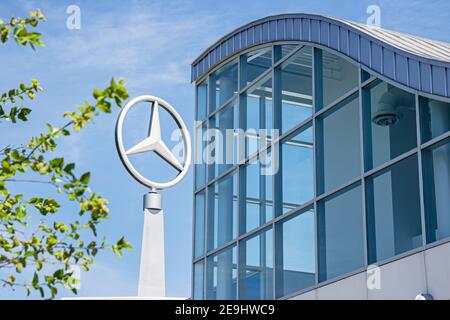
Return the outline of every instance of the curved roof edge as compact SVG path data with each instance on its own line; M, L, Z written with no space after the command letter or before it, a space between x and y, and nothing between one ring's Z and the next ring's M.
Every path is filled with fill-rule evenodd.
M319 44L342 53L372 70L392 80L416 90L445 97L450 97L450 44L365 25L340 19L310 14L281 14L260 19L243 26L226 35L204 51L192 64L190 80L194 81L229 57L240 51L253 46L276 41L301 41Z

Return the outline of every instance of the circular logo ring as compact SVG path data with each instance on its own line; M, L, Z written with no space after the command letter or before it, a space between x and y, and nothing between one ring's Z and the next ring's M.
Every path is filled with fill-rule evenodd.
M191 158L191 141L189 133L186 126L181 117L173 107L166 101L158 97L147 95L143 95L135 98L128 102L121 111L117 120L115 134L116 146L121 160L127 170L137 181L153 190L158 189L163 189L171 187L175 185L183 179L189 169ZM140 102L152 102L152 113L149 133L149 137L127 151L124 148L122 132L124 120L129 110ZM143 152L153 151L179 171L178 175L170 181L164 183L156 182L146 178L137 171L128 158L128 154L143 153ZM161 139L158 106L163 107L171 116L177 124L179 129L181 130L185 153L183 165L179 164L177 160Z

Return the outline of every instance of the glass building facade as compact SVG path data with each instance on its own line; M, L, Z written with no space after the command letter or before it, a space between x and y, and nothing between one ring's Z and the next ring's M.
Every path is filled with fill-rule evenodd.
M194 216L193 299L269 299L286 298L365 270L372 264L382 264L425 249L437 241L449 240L450 234L450 104L448 99L422 93L390 81L339 52L313 43L285 42L264 44L239 52L197 80L196 111L196 153L223 159L222 163L203 161L195 166ZM211 132L245 131L245 135L231 134L225 143L217 144L212 152L207 146L219 138ZM268 162L275 169L269 174L262 173Z

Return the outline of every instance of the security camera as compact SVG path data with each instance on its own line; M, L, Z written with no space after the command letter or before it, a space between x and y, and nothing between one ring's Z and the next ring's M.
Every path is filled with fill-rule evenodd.
M396 96L392 92L388 91L382 95L379 101L375 111L372 115L372 122L380 126L390 126L394 125L398 123L400 119L400 113L398 112L399 106L397 105Z

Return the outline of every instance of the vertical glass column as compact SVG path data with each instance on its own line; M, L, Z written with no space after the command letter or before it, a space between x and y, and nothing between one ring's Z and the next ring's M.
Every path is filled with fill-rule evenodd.
M416 248L422 245L422 227L421 222L418 168L418 163L417 156L414 155L399 162L373 175L366 179L366 195L369 263L374 263Z
M424 150L422 157L423 163L424 196L425 204L425 209L427 232L427 243L429 243L449 237L450 237L450 139L447 139Z
M308 118L312 116L312 48L305 46L296 53L284 63L276 71L279 75L279 82L281 98L280 104L281 110L281 133L285 133Z
M369 170L382 164L416 147L417 143L415 100L414 95L380 80L376 80L363 89L363 104L365 149L365 169Z
M240 200L240 233L246 233L260 226L269 221L273 218L272 201L272 175L270 169L270 153L266 153L263 157L250 162L249 164L241 167L240 173L241 177Z
M194 229L194 258L197 258L205 253L205 217L205 203L206 199L205 195L205 191L201 191L195 195L195 206Z
M196 300L200 300L204 299L204 265L203 261L194 264L193 277L193 299Z
M313 199L314 194L313 153L313 136L312 127L309 125L298 130L283 140L281 144L282 163L282 182L281 186L282 194L282 212L279 214L284 214Z
M282 297L315 285L316 271L315 225L314 221L315 217L313 209L307 209L301 212L276 223L276 237L275 241L277 250L276 255L276 298Z
M362 209L361 185L357 185L345 189L324 199L318 203L318 232L319 281L324 281L345 274L363 267L364 265L364 239Z
M252 51L241 56L242 61L241 68L241 86L242 88L246 86L252 82L272 66L272 46Z
M202 121L206 118L207 114L208 104L208 84L207 80L205 80L197 86L197 103L196 120L201 121Z
M209 98L210 96L209 107L209 113L213 112L225 104L233 95L237 94L238 90L238 65L237 58L224 66L215 72L210 76L210 91Z
M316 81L315 86L316 92L316 112L321 109L326 107L351 90L357 87L359 82L358 69L354 64L336 55L321 49L314 49L315 59Z
M273 247L272 230L266 230L253 237L241 242L239 250L240 248L240 299L250 299L254 300L269 299L273 299Z
M237 235L237 183L236 175L232 174L223 178L213 185L209 186L208 193L208 242L208 250L211 250L221 246L235 238Z
M359 112L359 104L358 95L353 95L326 112L316 119L316 142L317 194L328 192L338 187L361 175Z
M237 250L235 245L233 247L225 249L214 255L207 258L207 294L206 298L212 300L232 300L236 299L237 285Z
M442 134L446 132L450 131L450 103L446 103L441 101L436 100L422 97L419 98L420 103L421 125L421 129L422 143L430 140L437 137Z
M206 181L206 165L204 157L203 159L203 154L205 147L205 142L206 125L202 125L195 128L195 148L194 152L195 166L195 189L201 188L205 185Z

